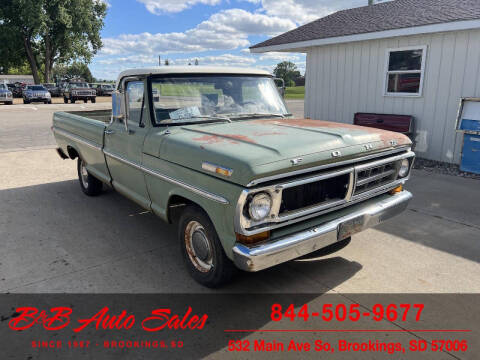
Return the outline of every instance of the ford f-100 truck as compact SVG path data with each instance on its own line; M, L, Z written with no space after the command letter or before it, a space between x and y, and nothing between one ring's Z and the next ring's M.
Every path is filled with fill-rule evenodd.
M414 159L409 138L398 133L334 122L293 118L277 90L271 75L264 71L232 68L170 67L128 70L119 74L112 100L113 110L55 112L52 128L61 158L78 159L78 175L81 188L88 196L99 195L105 183L167 222L176 223L178 227L178 239L187 268L195 280L204 285L214 287L229 281L237 268L247 271L258 271L299 257L323 255L338 250L348 244L352 235L382 222L404 210L413 195L402 188L409 176Z

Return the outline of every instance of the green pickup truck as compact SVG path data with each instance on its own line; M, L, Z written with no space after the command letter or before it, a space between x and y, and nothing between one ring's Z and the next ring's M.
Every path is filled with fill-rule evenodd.
M292 118L277 90L272 76L266 72L252 69L171 66L151 69L135 69L122 72L118 78L112 100L112 110L55 112L52 127L58 147L57 151L62 158L78 159L78 173L81 189L89 196L99 195L106 184L164 220L178 225L178 239L187 268L194 279L205 286L214 287L229 281L236 270L257 271L300 257L325 255L340 249L349 243L351 235L378 224L404 210L413 195L402 188L410 174L415 155L411 150L411 141L402 134L347 124L317 120Z

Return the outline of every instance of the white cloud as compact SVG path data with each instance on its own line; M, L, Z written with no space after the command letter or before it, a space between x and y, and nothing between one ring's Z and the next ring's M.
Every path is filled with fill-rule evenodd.
M208 20L202 22L195 27L184 32L161 33L153 34L147 32L138 34L124 34L114 38L107 38L103 39L104 46L100 54L107 55L152 54L179 52L198 52L210 50L229 50L249 46L248 35L260 34L273 35L292 29L296 26L292 21L261 14L254 14L241 9L230 9L212 15Z
M96 63L101 65L124 64L134 64L151 65L153 66L158 64L158 58L147 55L137 54L139 55L132 55L120 57L114 56L116 57L101 58L96 61Z
M250 66L256 62L256 60L249 56L242 56L230 54L224 54L216 56L208 56L185 58L178 58L171 61L172 64L177 65L183 65L194 64L196 59L197 59L200 65L216 66L214 65L222 66L238 66L242 67L246 66Z
M165 13L175 13L180 12L189 8L197 4L214 5L220 4L221 0L136 0L144 4L148 11L154 14L159 15Z
M327 0L259 0L261 3L261 8L259 11L270 16L276 16L293 21L298 24L303 24L325 16L338 10L367 5L367 0L339 0L335 1Z
M267 52L269 53L264 53L260 55L259 54L259 59L262 60L274 61L278 62L287 61L293 61L298 60L300 59L300 55L294 53L276 52Z

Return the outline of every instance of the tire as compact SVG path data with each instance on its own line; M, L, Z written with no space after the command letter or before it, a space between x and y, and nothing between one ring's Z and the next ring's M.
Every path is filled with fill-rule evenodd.
M48 104L49 102L48 101L44 101L44 104Z
M329 255L341 250L342 249L346 247L351 241L351 237L349 237L345 239L332 244L328 246L315 251L311 253L305 255L297 259L298 260L307 259L311 259Z
M74 104L76 100L73 98L70 99L71 104Z
M84 161L78 156L77 166L77 170L81 189L86 195L91 196L96 196L100 194L102 190L102 186L103 186L102 182L94 177L86 170Z
M13 101L10 101L5 103L8 105L12 105L13 103Z
M63 103L68 104L68 97L67 99L64 95L64 99L63 97L64 101L65 102Z
M49 99L48 104L52 104L52 100L50 100Z
M203 210L196 206L188 206L182 213L178 225L178 237L181 249L182 256L188 271L195 281L209 288L216 288L231 281L233 276L236 271L236 267L226 255L221 244L216 231L208 216ZM194 244L195 238L198 249L195 251Z
M91 103L96 103L96 98L94 97L95 98L91 98Z
M23 102L24 104L28 104L31 102L29 101L24 99Z

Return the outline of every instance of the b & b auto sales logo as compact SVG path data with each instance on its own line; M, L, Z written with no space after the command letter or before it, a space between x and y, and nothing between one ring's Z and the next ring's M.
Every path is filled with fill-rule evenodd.
M193 313L192 307L188 307L184 314L175 314L168 308L160 308L152 310L150 314L144 318L138 319L132 314L128 314L125 309L118 314L111 314L109 308L105 307L90 317L73 320L73 309L69 307L52 307L49 312L33 307L19 307L8 325L11 330L18 331L23 331L36 326L41 326L48 331L58 331L71 326L74 333L80 333L86 329L107 330L129 330L136 326L147 332L155 332L169 329L174 330L203 330L208 318L207 314L198 315ZM32 341L32 347L63 347L61 342L52 342ZM103 347L137 347L136 342L129 341L130 345L122 343L104 341ZM65 347L90 347L90 341L68 341ZM181 347L184 343L179 341L169 345L156 342L152 345L148 341L148 347ZM139 346L145 347L143 340Z
M10 329L20 331L28 329L37 324L41 323L46 330L57 331L66 328L70 324L73 311L71 307L55 307L50 309L50 315L44 310L40 311L34 307L21 307L16 310L18 315L10 320L9 325ZM208 314L200 315L192 314L192 308L188 307L187 312L182 316L177 314L173 314L169 308L152 310L151 315L141 321L141 327L146 331L153 332L162 330L166 328L171 329L195 329L202 330L208 318ZM73 329L74 332L80 332L93 323L96 329L130 329L136 323L136 319L133 314L127 315L127 311L123 310L119 315L109 315L109 307L105 307L91 317L77 320L78 324Z

